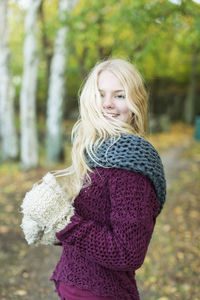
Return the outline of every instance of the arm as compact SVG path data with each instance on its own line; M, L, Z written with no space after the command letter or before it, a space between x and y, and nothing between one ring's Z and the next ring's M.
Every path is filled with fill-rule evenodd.
M79 249L81 255L85 256L88 260L93 261L109 269L122 270L136 270L141 266L144 260L151 237L159 207L159 204L151 183L147 177L141 174L130 171L119 169L109 169L109 183L111 207L111 215L110 213L111 227L101 225L91 220L87 221L76 213L71 219L71 223L62 230L56 234L57 238L64 244L73 245Z

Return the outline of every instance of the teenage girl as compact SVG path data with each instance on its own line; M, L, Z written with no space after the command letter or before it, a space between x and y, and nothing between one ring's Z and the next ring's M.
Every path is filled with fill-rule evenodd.
M127 300L140 300L135 278L135 271L140 268L144 261L157 217L163 206L165 199L165 180L162 163L158 154L154 147L144 138L147 126L147 94L140 74L132 64L122 59L111 59L97 64L91 71L80 93L80 117L73 129L72 165L64 171L68 188L68 199L74 199L73 204L75 211L68 225L55 234L63 250L61 257L51 277L54 282L60 299L75 300Z

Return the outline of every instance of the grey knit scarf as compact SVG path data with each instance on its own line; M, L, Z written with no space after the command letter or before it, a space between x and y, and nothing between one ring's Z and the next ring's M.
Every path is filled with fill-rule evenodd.
M133 135L129 134L121 134L120 139L116 137L111 137L106 140L102 145L98 147L96 151L93 149L95 153L95 157L91 152L85 153L88 164L91 168L99 167L122 168L120 169L130 170L141 173L147 176L152 182L160 204L160 208L159 213L160 213L163 207L165 201L166 195L166 182L162 162L158 153L154 147L146 140L138 136Z

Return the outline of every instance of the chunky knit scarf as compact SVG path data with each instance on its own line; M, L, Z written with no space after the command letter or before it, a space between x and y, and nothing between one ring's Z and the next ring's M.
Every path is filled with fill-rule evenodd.
M141 173L147 176L152 182L160 204L160 208L159 213L160 213L163 207L165 201L166 195L166 182L162 162L158 153L154 147L146 140L138 136L133 135L129 134L121 134L120 139L116 137L110 137L97 148L97 150L93 147L95 155L91 152L85 153L88 164L91 168L98 167L119 168L127 170L130 170Z

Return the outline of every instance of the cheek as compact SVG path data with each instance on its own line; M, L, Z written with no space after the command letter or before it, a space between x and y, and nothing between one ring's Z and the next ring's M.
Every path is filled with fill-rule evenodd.
M120 104L119 111L121 115L121 120L126 122L129 123L131 122L131 119L132 113L128 107L126 103L122 103L124 104Z
M126 103L122 103L118 105L118 110L119 108L120 113L127 114L131 113L130 112L130 111Z

